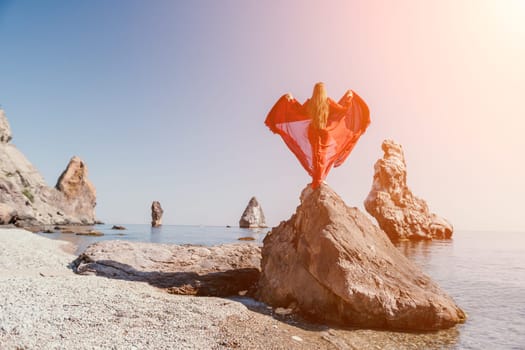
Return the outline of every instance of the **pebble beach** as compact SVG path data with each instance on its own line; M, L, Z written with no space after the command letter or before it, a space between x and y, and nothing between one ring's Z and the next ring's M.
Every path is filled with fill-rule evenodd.
M221 298L172 295L145 283L74 274L68 265L77 257L70 253L76 249L70 243L49 239L20 229L0 229L0 343L2 349L379 349L453 348L457 330L428 334L416 334L363 330L333 329L327 326L309 324L285 317L277 317L271 312L252 311L239 301Z

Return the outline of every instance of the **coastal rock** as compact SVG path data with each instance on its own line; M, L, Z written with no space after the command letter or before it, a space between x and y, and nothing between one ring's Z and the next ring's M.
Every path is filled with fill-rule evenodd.
M158 227L162 225L162 220L163 210L160 203L161 202L155 201L152 204L151 209L152 221L151 223L152 227Z
M17 213L13 208L5 204L1 203L0 204L0 225L6 225L14 223L16 221Z
M63 207L65 213L71 216L79 218L84 223L94 223L95 221L96 191L93 185L88 178L88 170L86 165L80 158L75 156L71 160L59 178L55 187L59 191L64 194L65 199Z
M11 135L4 112L0 109L0 139L4 140L0 144L0 201L14 210L17 214L15 220L16 226L31 226L63 224L94 224L94 214L95 199L94 188L90 199L85 196L69 197L64 193L48 186L41 175L27 159L11 142L3 142L10 139Z
M0 142L3 143L7 143L11 141L12 137L11 130L7 119L3 110L0 107Z
M452 225L445 219L435 214L431 213L427 204L424 200L415 196L407 186L407 170L402 146L391 140L386 140L382 143L383 157L376 162L374 168L374 178L372 188L364 203L366 210L377 220L379 225L392 240L407 239L411 240L430 239L434 238L443 239L451 238L453 231Z
M264 214L262 208L255 197L252 197L243 213L239 222L239 226L242 228L263 228L267 227Z
M104 241L92 244L73 263L75 272L85 275L92 274L112 278L146 282L157 287L167 289L169 293L189 295L218 296L233 296L245 291L253 292L260 275L260 248L251 244L228 244L211 247L198 246L131 242L125 241Z
M310 186L303 191L300 205L292 217L275 228L266 236L262 250L262 268L258 294L260 300L275 307L288 307L292 305L304 315L317 321L359 327L406 330L434 330L448 328L464 321L466 317L463 311L428 277L396 248L384 233L356 208L347 207L341 198L325 184L314 190Z

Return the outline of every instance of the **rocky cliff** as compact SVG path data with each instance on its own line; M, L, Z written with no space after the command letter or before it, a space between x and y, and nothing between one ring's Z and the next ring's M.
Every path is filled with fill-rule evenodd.
M448 295L395 247L384 233L356 208L347 207L340 197L325 184L314 190L308 187L303 191L300 205L292 217L275 228L266 236L262 250L262 269L258 292L259 299L271 305L278 307L290 307L315 320L343 325L373 328L416 330L436 330L450 327L465 320L465 314Z
M392 240L407 239L413 240L439 238L451 238L453 231L452 225L446 220L431 212L426 202L413 194L407 185L407 169L402 146L391 140L385 140L381 146L384 153L383 158L378 160L374 167L374 176L372 188L364 203L366 210L378 221L379 225L388 235Z
M95 224L94 208L96 204L96 196L94 187L87 178L87 169L84 163L77 157L73 158L60 178L56 188L49 188L40 174L21 152L10 142L12 138L8 122L3 111L0 109L0 203L4 204L0 208L0 224L14 223L20 226L63 224Z

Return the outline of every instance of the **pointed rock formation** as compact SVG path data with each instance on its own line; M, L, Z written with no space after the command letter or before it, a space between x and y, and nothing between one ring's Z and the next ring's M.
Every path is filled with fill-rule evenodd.
M287 307L293 304L299 312L317 321L349 326L407 330L436 330L450 327L465 320L465 313L436 284L395 248L386 235L356 208L347 207L340 197L325 184L314 190L308 187L303 191L301 203L296 212L288 221L283 222L266 236L262 250L262 273L259 281L258 298L274 307Z
M413 240L437 238L442 239L452 238L453 226L446 220L430 212L427 203L413 194L407 185L407 170L402 146L391 140L385 140L382 145L384 156L375 163L374 170L374 178L372 188L364 203L366 209L378 222L380 226L392 240L407 239Z
M48 187L43 178L40 174L27 159L10 141L12 137L4 112L0 109L0 202L8 206L11 213L16 213L14 220L17 225L22 226L63 224L95 224L95 218L94 210L95 204L95 190L87 180L85 172L81 174L83 179L79 183L78 193L68 192ZM89 196L85 193L88 182L92 190Z
M158 227L162 225L162 220L163 210L159 201L154 201L151 206L152 223L151 221L152 228L153 227Z
M265 221L265 217L262 208L255 197L252 197L243 213L239 222L239 226L242 228L263 228L267 227Z
M57 190L64 194L65 198L64 205L64 211L69 215L80 218L81 221L91 222L95 222L95 216L94 209L96 205L96 191L93 185L88 178L88 170L86 165L80 158L75 156L70 161L66 168L59 178L55 187Z

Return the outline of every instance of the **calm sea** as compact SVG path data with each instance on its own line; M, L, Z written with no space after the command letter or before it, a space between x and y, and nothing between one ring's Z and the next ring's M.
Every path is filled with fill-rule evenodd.
M452 330L425 335L433 338L431 348L456 349L525 349L525 233L497 232L470 232L464 231L454 233L454 239L450 241L415 242L405 242L398 245L399 249L410 259L418 265L455 299L459 306L465 310L469 317L466 323ZM255 242L261 243L269 229L254 230L235 228L199 226L172 226L168 225L153 229L146 225L127 225L127 230L123 231L110 230L110 226L97 226L96 229L104 233L103 237L79 236L68 234L41 234L48 237L70 241L76 244L79 252L92 242L103 240L118 239L144 242L211 245L238 242L240 237L253 237ZM399 334L400 347L408 348L417 335ZM439 345L439 338L443 338L442 346Z

